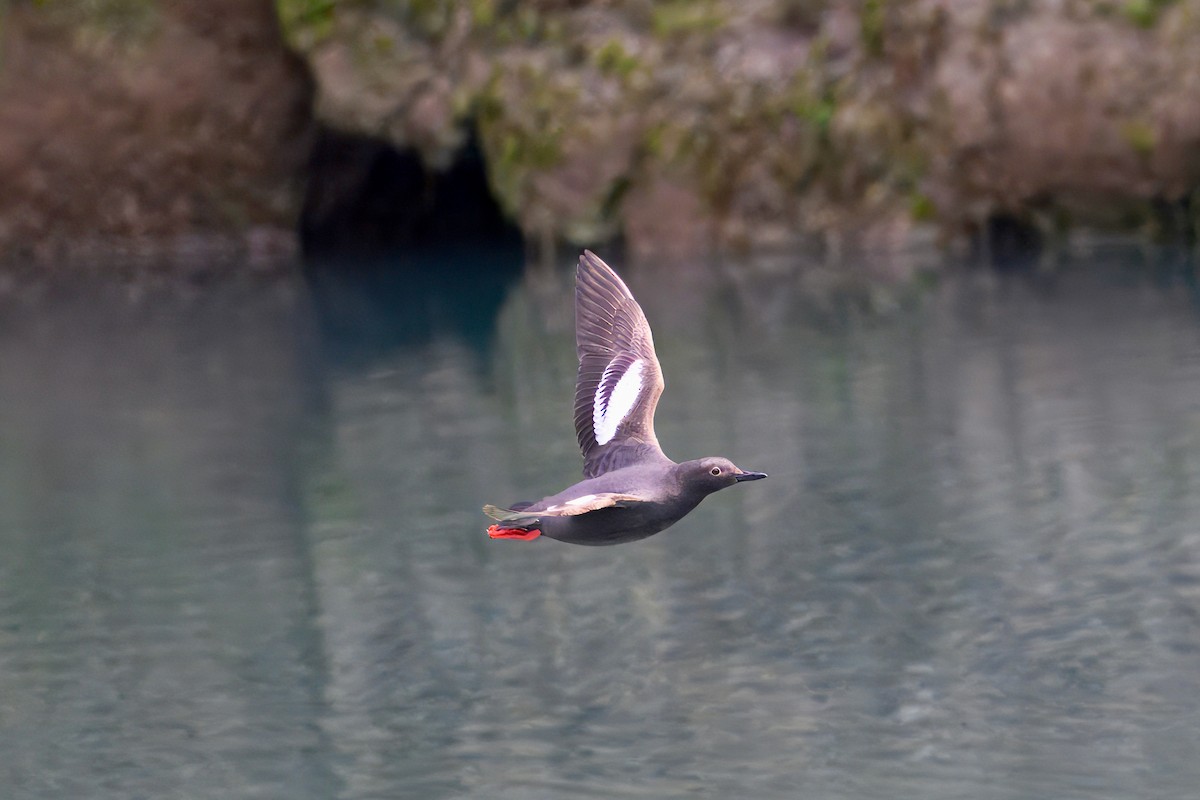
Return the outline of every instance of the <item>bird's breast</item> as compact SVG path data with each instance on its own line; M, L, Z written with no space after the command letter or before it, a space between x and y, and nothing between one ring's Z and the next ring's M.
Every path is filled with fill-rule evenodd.
M543 518L542 523L543 536L574 544L599 546L625 543L646 538L660 532L673 524L689 512L696 504L682 504L676 501L641 503L623 507L606 508L576 516Z

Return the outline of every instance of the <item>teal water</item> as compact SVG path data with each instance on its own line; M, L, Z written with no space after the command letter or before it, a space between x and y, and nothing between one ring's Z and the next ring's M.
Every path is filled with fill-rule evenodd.
M579 475L570 419L574 362L569 274L536 274L481 294L428 286L359 295L325 287L233 285L161 299L104 291L11 300L0 310L0 784L11 798L671 798L1173 798L1193 796L1200 777L1200 308L1189 273L1147 252L1124 248L1082 259L1051 278L961 271L879 313L800 290L799 266L783 261L754 269L626 270L650 318L667 381L657 428L666 452L679 459L719 453L772 477L717 494L677 526L644 542L610 549L486 540L480 506L554 492Z

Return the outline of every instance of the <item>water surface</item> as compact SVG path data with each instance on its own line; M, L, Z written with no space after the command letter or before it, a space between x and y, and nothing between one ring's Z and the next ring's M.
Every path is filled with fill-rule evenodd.
M192 296L137 301L117 292L9 303L0 320L0 781L13 798L354 798L771 797L890 798L1188 797L1200 783L1200 320L1193 282L1139 250L1119 249L1082 259L1052 278L962 272L880 314L802 293L798 265L627 272L652 322L667 381L657 428L666 452L679 459L721 453L772 478L716 494L676 527L643 542L610 549L486 540L479 507L552 493L579 476L570 418L574 364L569 274L539 275L465 294L443 284L365 294L275 286L220 287Z

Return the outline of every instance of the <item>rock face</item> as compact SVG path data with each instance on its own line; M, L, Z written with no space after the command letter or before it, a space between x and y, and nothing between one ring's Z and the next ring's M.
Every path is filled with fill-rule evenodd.
M635 254L788 246L807 233L833 244L887 249L906 241L914 225L933 222L945 236L1004 230L1032 242L1077 225L1195 236L1200 218L1200 0L352 0L0 0L0 256L34 256L47 263L81 243L136 242L167 250L219 238L253 250L294 243L305 178L330 183L310 191L306 223L353 232L362 220L340 220L343 208L402 202L393 187L365 202L333 202L362 193L349 174L309 169L315 128L327 129L321 141L365 141L419 160L423 176L476 158L501 209L534 243L584 245L622 236ZM366 168L361 181L381 179Z
M311 80L303 63L285 48L273 5L267 0L224 0L151 2L59 0L53 3L0 3L0 215L0 258L47 263L61 261L75 251L135 244L159 257L220 241L253 256L292 248L311 133Z
M899 242L914 222L933 220L947 233L984 229L997 216L1046 229L1080 223L1127 229L1159 224L1172 214L1194 228L1200 171L1200 0L669 0L396 2L277 0L289 40L309 61L318 82L317 116L332 126L386 139L420 151L431 166L449 163L473 126L483 147L494 193L529 237L582 244L621 234L635 251L777 245L804 231L852 237L869 246Z
M918 72L920 88L900 109L930 137L923 186L940 216L953 220L977 220L996 213L1058 215L1108 227L1156 222L1153 205L1191 204L1200 185L1200 2L1079 3L1009 4L1014 9L997 18L998 3L959 3L946 1L925 3L924 27L916 26L896 47L918 53L921 42L936 34L943 38L937 53Z

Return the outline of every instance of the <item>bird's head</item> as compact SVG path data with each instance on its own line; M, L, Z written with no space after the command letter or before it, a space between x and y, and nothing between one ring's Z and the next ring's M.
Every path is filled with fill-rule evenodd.
M767 477L766 473L743 470L725 458L719 457L709 457L681 463L679 467L683 483L690 488L697 488L709 494L740 482L756 480Z

